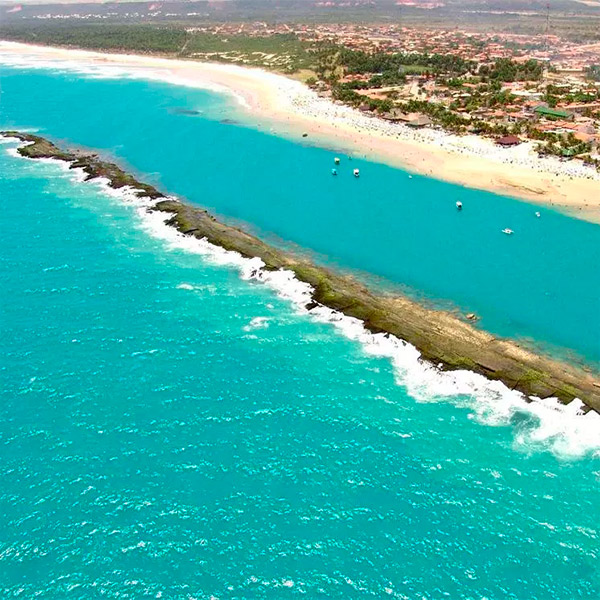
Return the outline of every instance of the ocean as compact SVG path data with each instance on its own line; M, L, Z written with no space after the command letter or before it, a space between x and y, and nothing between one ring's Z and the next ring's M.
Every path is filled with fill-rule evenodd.
M519 395L470 374L440 375L418 364L410 348L387 346L345 319L309 317L298 308L302 290L291 281L258 282L249 278L247 262L204 244L182 238L145 213L142 202L81 180L54 161L29 161L15 156L15 142L0 144L2 339L2 398L0 422L0 589L4 598L341 598L573 600L600 598L598 423L545 403L525 404ZM375 277L432 301L478 312L485 328L598 360L598 280L592 276L600 238L599 227L524 203L430 180L353 157L362 177L355 181L345 156L337 179L331 177L333 151L297 144L237 122L233 101L211 92L146 81L96 78L71 72L4 68L1 74L0 127L27 129L108 153L144 179L283 245L305 248L323 262ZM499 233L507 225L517 232L510 238ZM460 215L453 206L458 198L466 206Z

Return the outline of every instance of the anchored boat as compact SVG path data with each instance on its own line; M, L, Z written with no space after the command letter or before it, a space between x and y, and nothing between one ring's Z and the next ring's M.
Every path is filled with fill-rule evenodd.
M512 229L506 228L502 230L502 233L509 235L511 235L515 232Z
M360 174L358 167L357 169L356 167L353 171L354 176L358 178Z

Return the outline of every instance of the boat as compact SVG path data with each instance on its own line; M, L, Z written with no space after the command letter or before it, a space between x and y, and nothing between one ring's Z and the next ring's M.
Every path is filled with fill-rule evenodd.
M535 216L539 218L541 215L541 213L539 212L535 212Z
M502 233L504 233L508 235L511 235L515 232L512 229L506 228L502 230Z
M335 157L334 159L334 163L337 165L341 164L340 163L340 159L339 157Z
M357 169L356 167L353 171L354 176L358 178L360 174L358 167Z
M337 176L337 171L334 167L332 170L331 168L331 173L333 176Z
M456 204L456 206L457 210L461 211L463 206L461 201L457 201Z

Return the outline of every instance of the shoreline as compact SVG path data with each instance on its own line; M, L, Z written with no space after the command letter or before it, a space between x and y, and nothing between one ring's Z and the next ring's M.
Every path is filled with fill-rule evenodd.
M306 133L310 144L334 145L365 158L466 187L483 190L553 207L577 218L600 223L600 173L575 162L561 162L554 157L540 158L533 152L533 143L527 141L515 148L500 148L491 140L471 135L459 136L432 129L412 130L407 126L364 115L358 111L322 98L299 81L259 69L219 63L209 63L173 58L87 51L0 41L0 61L25 66L58 67L96 73L108 69L116 77L132 76L233 94L248 117L247 125L254 126L258 123L274 133L298 141Z
M62 149L42 137L16 131L3 131L0 135L20 141L18 152L21 156L32 159L54 159L67 163L71 169L81 169L86 173L85 180L104 178L111 188L132 191L137 197L150 199L155 202L146 208L150 213L164 213L165 223L185 236L190 236L251 259L259 259L255 271L293 273L297 281L308 285L311 299L303 307L309 312L325 307L362 322L366 330L373 334L381 334L400 343L406 342L418 350L421 360L430 364L433 369L453 371L470 371L498 381L530 398L556 398L565 405L578 398L584 405L583 410L600 412L600 374L532 351L511 340L499 338L479 329L448 312L427 308L415 301L402 296L391 296L375 293L350 276L344 275L283 250L271 246L247 232L219 221L206 211L168 197L155 188L139 181L115 164L104 161L95 154Z

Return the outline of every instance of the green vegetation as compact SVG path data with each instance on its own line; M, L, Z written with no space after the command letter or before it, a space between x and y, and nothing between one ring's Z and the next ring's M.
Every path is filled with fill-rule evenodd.
M0 27L0 37L37 43L79 47L88 49L154 53L167 56L226 62L261 67L297 76L318 92L330 92L333 100L364 110L384 115L393 110L427 115L435 125L459 134L470 132L488 136L525 135L540 141L538 152L566 157L577 156L596 166L587 144L569 142L565 146L559 137L537 130L534 123L525 123L521 110L525 101L506 89L506 83L517 81L542 81L545 65L535 60L520 62L505 58L481 66L452 54L387 52L381 51L370 52L345 47L331 41L313 42L302 41L293 33L262 35L262 28L254 29L253 35L231 32L239 30L230 28L228 33L207 32L199 28L186 28L182 25L83 23L32 23ZM578 89L566 84L524 85L525 90L534 88L548 107L538 111L547 121L567 118L566 113L552 110L570 103L591 103L600 100L600 91L589 82ZM600 81L600 64L588 68L588 77ZM600 119L600 113L588 108L584 116Z
M594 81L600 81L600 64L596 64L588 67L587 72L587 76Z
M571 131L565 135L559 135L555 134L547 137L547 143L538 145L536 149L540 155L552 155L564 158L572 158L576 156L589 154L591 150L591 144L579 141ZM595 163L591 159L586 162Z
M277 34L263 37L242 35L224 36L207 33L189 32L186 44L180 54L194 58L208 58L257 66L264 66L289 73L293 73L303 69L310 69L314 62L314 56L311 52L309 44L301 41L293 34Z
M315 58L308 43L301 42L293 33L258 37L244 35L222 36L190 30L174 25L169 26L117 24L113 25L93 23L89 24L53 24L0 27L0 37L9 40L17 40L31 43L83 48L104 51L121 51L215 60L264 67L288 73L310 68Z
M375 78L368 87L380 87L386 85L395 85L403 82L407 73L420 73L432 75L442 74L457 75L462 75L475 68L475 64L452 55L428 54L387 53L383 52L369 53L337 46L333 46L323 49L319 68L322 73L327 70L331 71L336 67L341 67L347 74L370 74Z
M343 102L356 108L363 106L367 106L369 110L381 113L385 113L391 110L394 106L393 102L389 99L379 99L366 97L359 94L353 89L351 84L334 84L332 88L332 98Z
M187 35L184 29L171 26L160 27L141 25L114 25L98 24L76 25L63 23L50 25L26 26L14 25L0 29L0 38L8 40L17 40L31 43L52 45L67 46L89 49L109 51L114 50L129 51L141 53L167 53L174 54L180 51L187 39Z
M410 100L407 102L397 105L401 111L407 113L421 113L426 114L431 118L433 122L438 124L450 131L458 133L464 133L471 124L471 121L457 113L447 108L442 105L421 100Z
M542 79L544 68L543 64L535 60L531 59L524 63L519 63L507 58L500 58L496 62L491 69L485 65L479 68L479 75L486 78L503 82L526 81L538 81Z
M552 97L564 103L577 103L596 102L600 97L600 90L592 88L584 90L580 90L573 92L570 91L570 86L560 86L549 84L546 88L546 93L548 97Z

